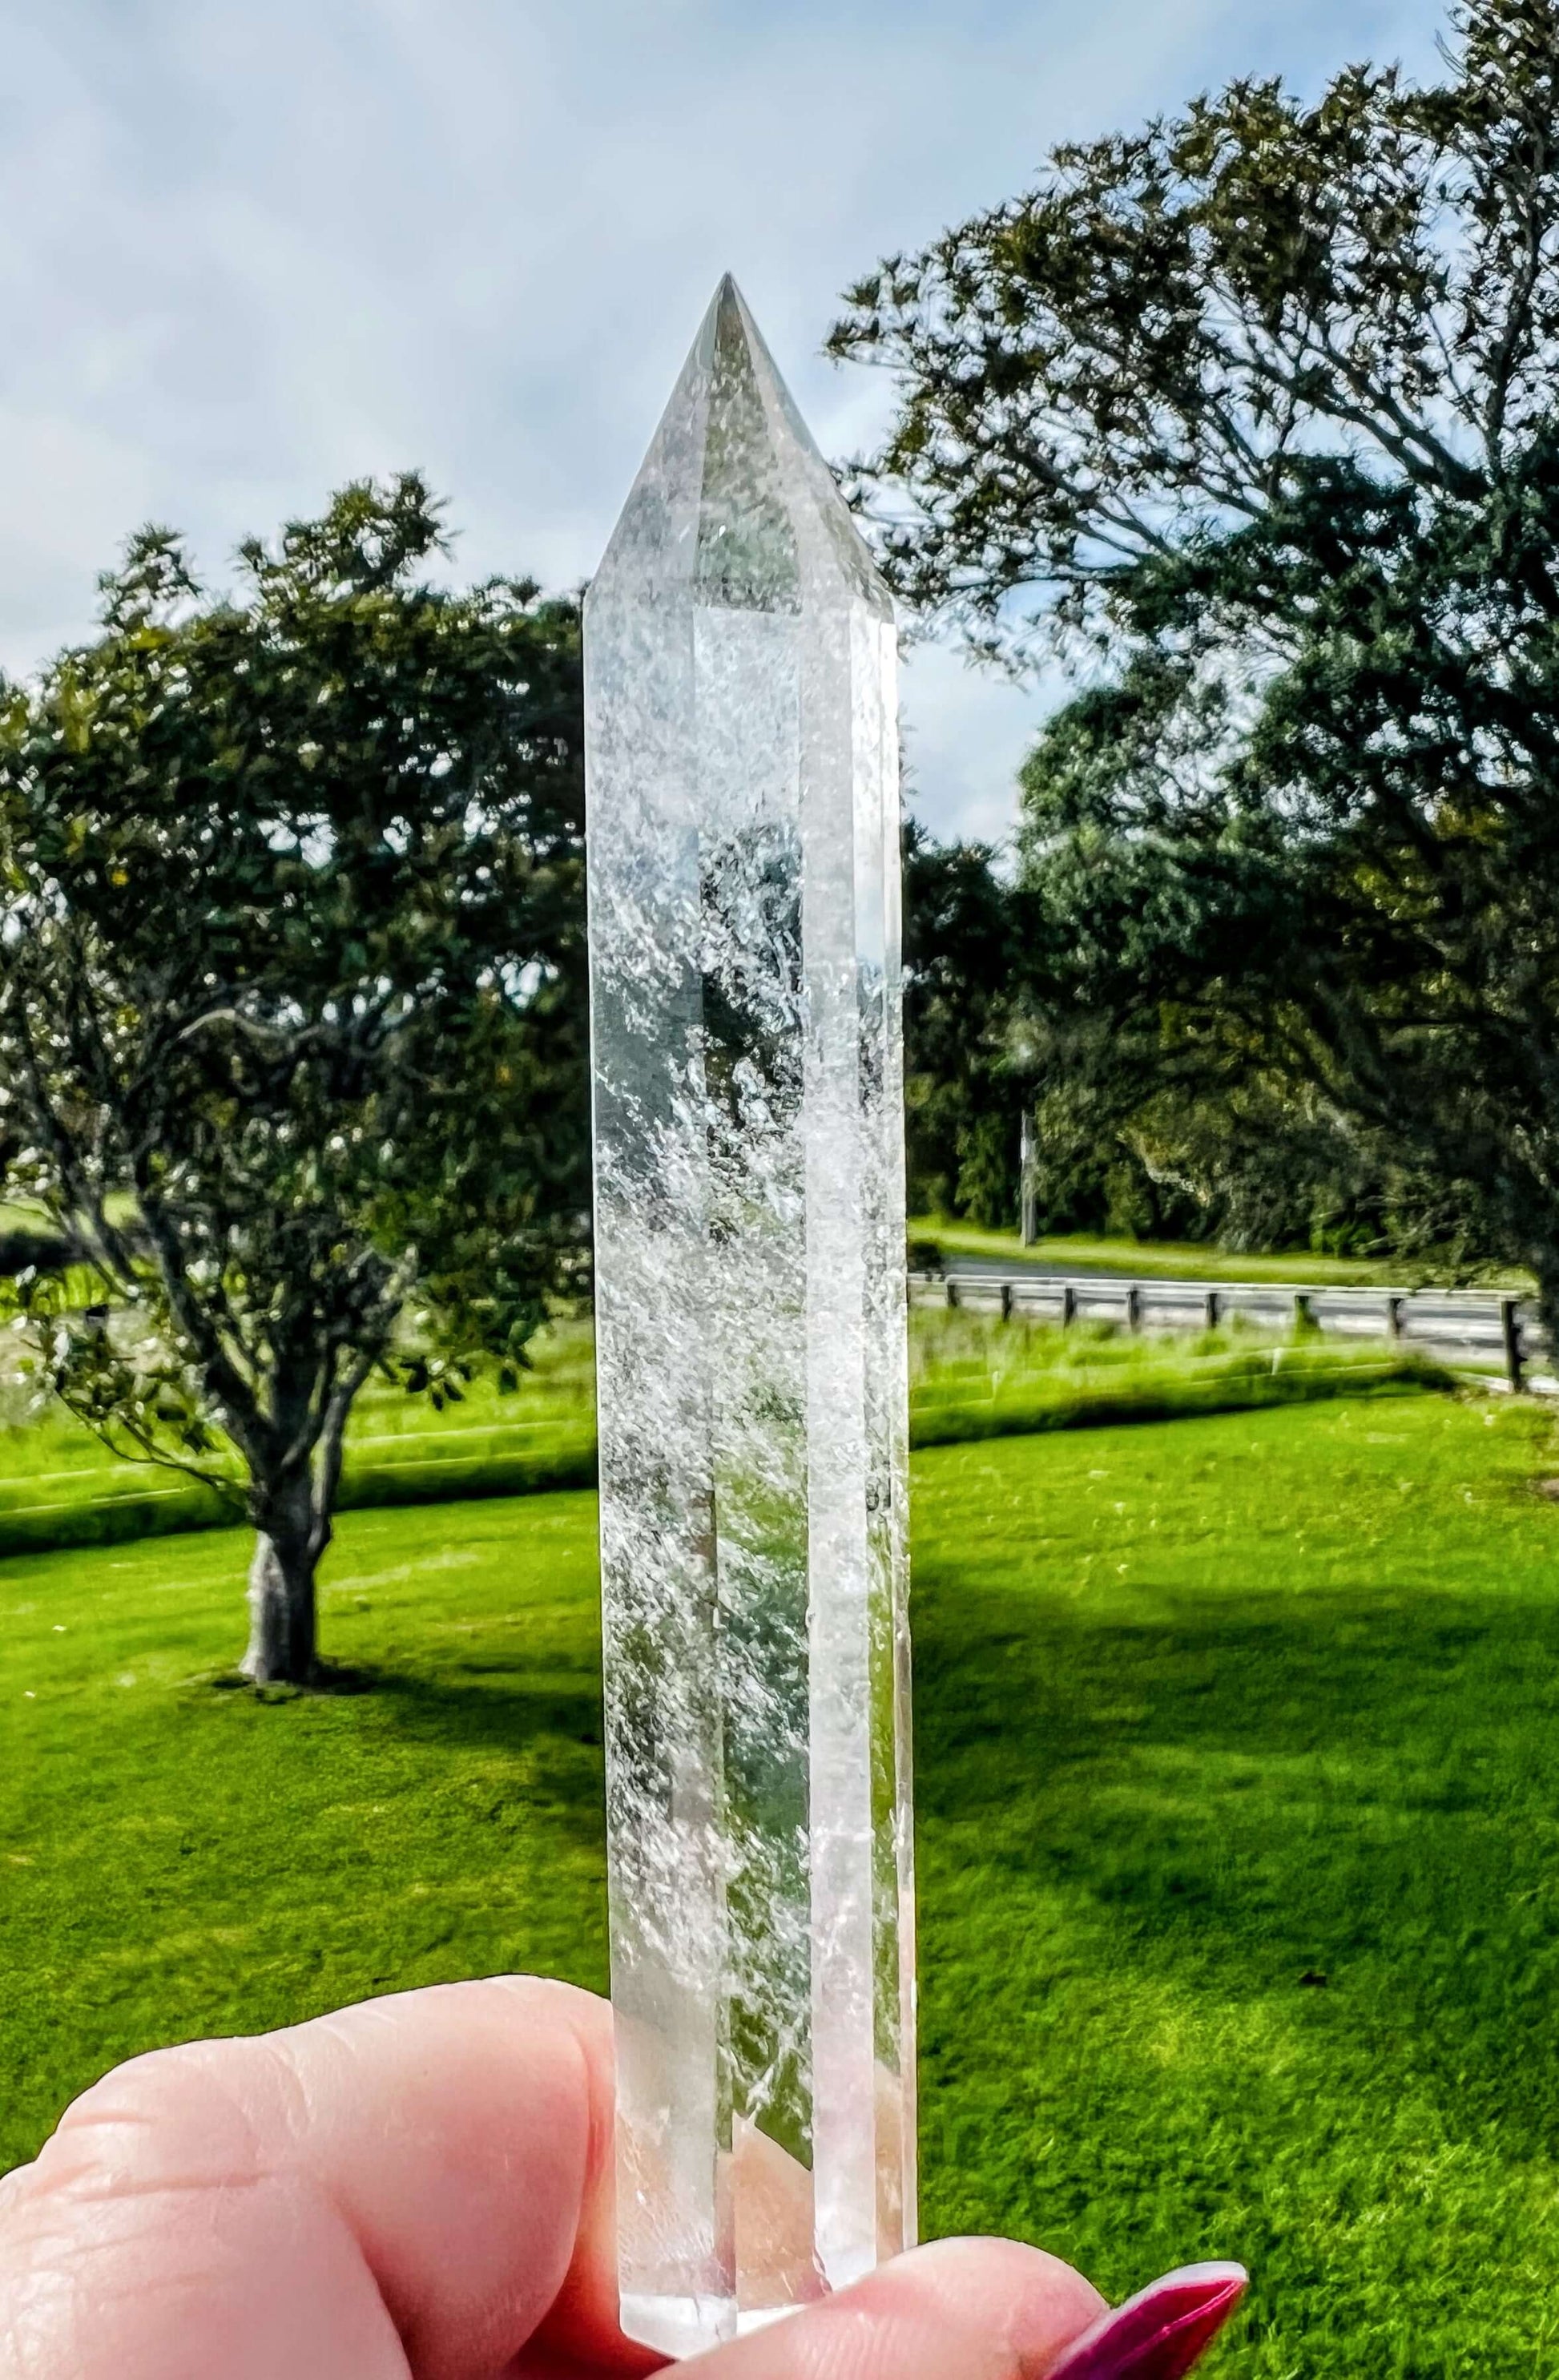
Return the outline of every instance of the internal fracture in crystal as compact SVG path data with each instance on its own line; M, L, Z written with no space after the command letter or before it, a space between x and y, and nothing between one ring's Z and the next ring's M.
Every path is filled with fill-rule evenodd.
M623 2327L668 2354L686 2355L852 2280L914 2239L912 1896L906 1602L906 1386L895 625L888 596L732 282L718 291L591 589L586 617L590 932L596 1151L596 1267L612 1985L618 2058L618 2223Z

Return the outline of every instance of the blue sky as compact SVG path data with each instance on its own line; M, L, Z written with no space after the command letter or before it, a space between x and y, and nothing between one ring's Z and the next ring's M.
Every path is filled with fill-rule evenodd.
M817 354L840 289L875 260L1022 187L1051 141L1124 126L1239 72L1277 72L1311 90L1345 57L1396 57L1428 73L1443 13L1426 0L0 0L0 665L19 672L90 625L95 577L138 522L155 516L185 528L205 570L220 581L238 538L318 505L343 479L417 464L447 496L463 573L511 570L569 585L592 569L719 273L734 270L826 452L855 450L883 418L888 391L874 373L836 370ZM916 807L937 831L1002 834L1012 820L1012 774L1045 701L933 648L912 657L904 694Z

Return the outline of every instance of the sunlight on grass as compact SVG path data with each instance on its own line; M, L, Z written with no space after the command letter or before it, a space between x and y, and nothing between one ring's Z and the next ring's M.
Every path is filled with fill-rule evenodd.
M1428 1388L1445 1376L1414 1351L1337 1342L1274 1341L1239 1325L1209 1334L1132 1336L1106 1324L1081 1324L1066 1333L1025 1318L1004 1324L989 1314L920 1309L912 1314L911 1442L921 1445L1086 1424L1270 1404L1317 1396ZM573 1320L551 1324L532 1345L533 1365L505 1394L489 1370L440 1412L390 1382L375 1381L360 1395L349 1431L340 1504L344 1511L594 1485L596 1458L592 1326ZM0 1554L76 1544L120 1542L228 1522L242 1509L172 1471L113 1459L96 1438L52 1406L37 1416L0 1403Z
M911 1439L918 1446L1134 1420L1151 1420L1343 1395L1410 1392L1448 1384L1448 1374L1416 1350L1364 1342L1271 1337L1241 1325L1191 1334L1132 1334L1108 1323L1079 1323L1068 1330L1020 1318L1005 1323L990 1312L927 1309L914 1313L911 1342Z
M909 1220L910 1241L937 1244L949 1253L1010 1260L1014 1272L1026 1261L1076 1273L1101 1272L1130 1279L1286 1283L1313 1287L1382 1286L1408 1287L1440 1281L1447 1276L1430 1258L1419 1263L1390 1256L1378 1259L1335 1257L1308 1251L1239 1252L1203 1243L1144 1242L1090 1234L1049 1235L1024 1249L1017 1231L997 1231L946 1218L921 1216ZM1527 1293L1534 1287L1530 1274L1508 1269L1479 1278Z
M1223 2380L1527 2377L1559 2365L1559 2078L1551 2046L1559 1967L1559 1512L1530 1486L1559 1461L1531 1408L1422 1396L997 1441L922 1453L912 1466L927 2228L1010 2229L1082 2261L1116 2295L1186 2258L1231 2253L1256 2272L1252 2322L1208 2367ZM30 2154L66 2096L119 2057L167 2038L282 2022L373 1991L515 1965L604 1982L595 1500L580 1494L347 1515L326 1571L325 1649L371 1677L372 1692L321 1697L220 1690L242 1638L243 1536L224 1532L0 1564L0 2041L6 2077L0 2163Z

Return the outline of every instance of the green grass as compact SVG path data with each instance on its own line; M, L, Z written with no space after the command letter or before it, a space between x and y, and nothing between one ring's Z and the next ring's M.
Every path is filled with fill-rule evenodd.
M1005 1324L988 1313L928 1309L916 1314L911 1346L911 1439L918 1447L1131 1421L1145 1422L1347 1395L1410 1393L1448 1382L1449 1375L1414 1350L1307 1336L1299 1340L1266 1338L1241 1326L1187 1335L1132 1334L1109 1324L1078 1324L1068 1330L1020 1319Z
M353 1415L344 1480L344 1500L350 1507L439 1501L465 1495L502 1495L591 1482L595 1466L593 1346L588 1324L564 1322L550 1327L533 1345L534 1365L511 1394L501 1393L491 1375L472 1381L460 1402L436 1414L426 1398L411 1399L392 1384L374 1382L360 1394ZM215 1494L170 1471L112 1458L94 1436L52 1405L39 1416L0 1404L0 1554L61 1545L117 1542L220 1524L233 1513Z
M1528 2380L1559 2362L1559 1509L1532 1494L1533 1472L1559 1464L1532 1410L1420 1396L1001 1441L923 1452L913 1466L926 2228L1011 2229L1080 2260L1115 2294L1188 2257L1240 2255L1256 2273L1252 2321L1209 2367L1222 2380ZM326 1647L377 1676L369 1694L262 1700L213 1685L238 1645L244 1539L226 1534L10 1560L0 1573L0 2165L30 2153L66 2096L128 2051L193 2033L278 2023L372 1991L514 1965L604 1981L593 1498L582 1494L347 1516L328 1564Z
M1175 1339L1087 1324L1065 1332L1021 1319L1006 1326L990 1314L919 1310L912 1318L912 1441L920 1444L1294 1401L1305 1397L1420 1387L1439 1375L1415 1353L1318 1340L1285 1345L1239 1328ZM389 1385L372 1385L358 1401L349 1435L341 1500L343 1510L488 1497L595 1483L593 1345L588 1322L554 1324L534 1345L534 1368L505 1396L489 1375L471 1382L461 1402L441 1413ZM237 1508L175 1473L109 1458L99 1440L54 1409L0 1428L0 1556L64 1546L116 1543L222 1524Z
M908 1223L910 1240L935 1242L948 1253L1010 1259L1016 1271L1026 1261L1041 1260L1079 1273L1097 1272L1139 1279L1268 1282L1320 1287L1426 1285L1454 1278L1429 1262L1412 1266L1396 1257L1379 1260L1336 1258L1307 1252L1237 1253L1203 1244L1153 1242L1089 1235L1050 1235L1025 1249L1016 1231L995 1231L938 1217L917 1217ZM1491 1284L1529 1292L1534 1285L1527 1272L1510 1269L1488 1277Z

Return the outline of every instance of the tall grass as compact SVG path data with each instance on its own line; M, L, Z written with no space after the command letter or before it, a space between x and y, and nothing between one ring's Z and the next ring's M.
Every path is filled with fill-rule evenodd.
M361 1392L350 1426L341 1500L342 1509L441 1501L470 1495L503 1495L593 1484L595 1471L593 1337L588 1323L561 1321L549 1327L532 1345L532 1367L507 1394L491 1373L480 1375L441 1413L389 1382L374 1382ZM113 1542L229 1524L243 1514L237 1460L225 1466L233 1486L225 1496L157 1466L115 1459L97 1438L54 1405L33 1416L17 1402L0 1407L0 1553Z
M1250 1409L1331 1396L1419 1390L1449 1385L1450 1375L1418 1353L1382 1343L1275 1338L1241 1325L1191 1334L1130 1334L1108 1323L1076 1324L1070 1329L968 1311L931 1309L915 1314L912 1332L911 1442L925 1446L1047 1430Z
M1108 1423L1253 1408L1321 1397L1416 1390L1443 1383L1445 1375L1410 1352L1312 1341L1277 1342L1239 1327L1183 1337L1133 1337L1099 1323L1062 1330L1020 1318L1005 1324L991 1314L919 1310L912 1316L911 1439L916 1447ZM428 1503L594 1485L596 1471L593 1334L587 1320L558 1320L534 1342L532 1367L508 1394L486 1373L441 1413L389 1383L374 1383L360 1395L348 1437L340 1509ZM224 1497L177 1474L111 1457L98 1439L55 1407L35 1418L0 1405L0 1554L116 1542L226 1524L242 1515L238 1463L228 1464L232 1490Z
M1118 1234L1048 1234L1026 1248L1015 1230L993 1230L953 1219L923 1215L909 1220L910 1241L936 1243L946 1254L997 1258L1017 1271L1034 1260L1075 1274L1104 1273L1132 1279L1225 1282L1289 1283L1315 1288L1450 1285L1468 1277L1452 1249L1431 1250L1413 1259L1391 1253L1375 1257L1344 1257L1306 1250L1269 1251L1237 1250L1208 1243L1133 1240ZM1482 1283L1530 1294L1536 1281L1525 1269L1480 1268L1476 1276Z

